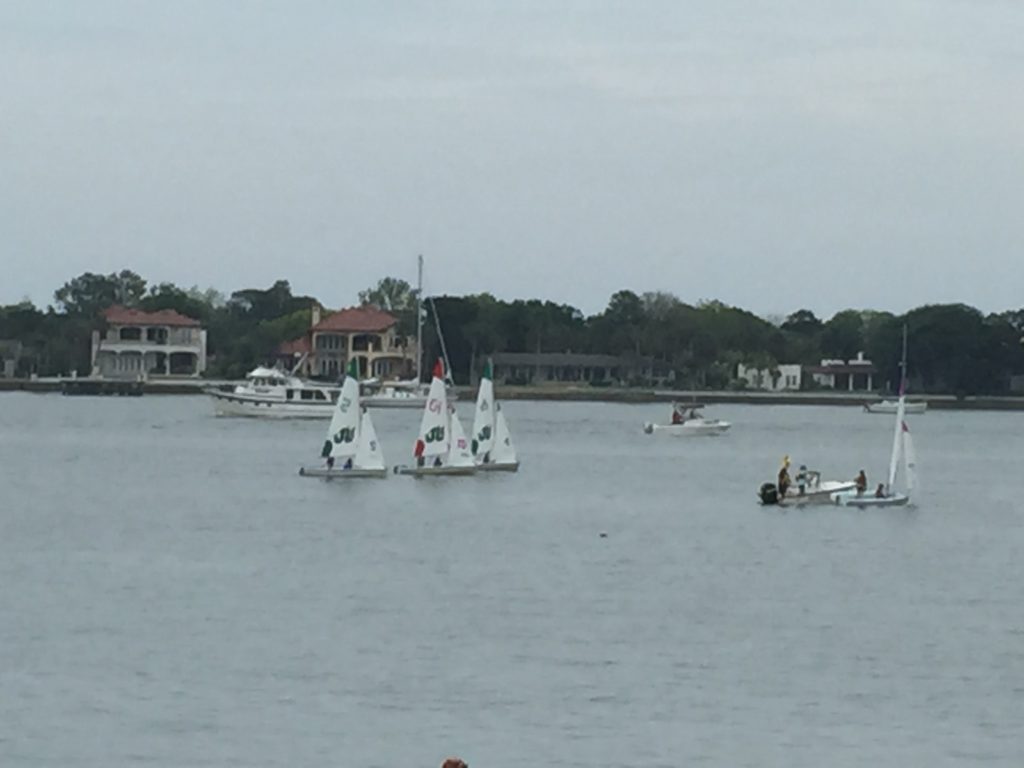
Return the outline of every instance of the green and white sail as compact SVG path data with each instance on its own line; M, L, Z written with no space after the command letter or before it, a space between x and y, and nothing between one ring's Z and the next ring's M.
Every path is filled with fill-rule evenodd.
M446 455L449 450L450 433L449 426L449 410L442 362L438 360L434 368L433 375L421 423L418 437L414 446L414 458L430 458Z
M357 452L360 427L360 410L358 377L355 359L350 364L335 406L321 455L325 458L333 457L336 462L354 458Z
M479 385L472 432L471 451L478 463L483 462L493 448L495 435L495 404L491 362L488 361Z

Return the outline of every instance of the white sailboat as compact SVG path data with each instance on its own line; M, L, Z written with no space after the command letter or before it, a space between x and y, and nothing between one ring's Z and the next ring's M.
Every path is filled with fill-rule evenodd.
M873 493L866 489L862 492L848 491L832 494L834 503L841 506L851 506L860 508L904 506L910 503L910 494L914 488L916 480L916 463L911 436L906 420L905 386L906 382L906 328L904 325L903 346L903 354L900 369L901 380L896 411L893 441L889 464L888 483ZM901 460L904 470L905 493L901 493L894 491L898 470Z
M492 373L492 365L489 360L479 385L473 428L471 450L478 470L489 471L518 471L519 463L504 414L499 403L495 400Z
M416 464L412 466L396 466L394 470L397 474L416 476L470 475L475 473L476 468L469 444L454 408L448 401L444 378L444 365L439 359L434 368L430 389L413 454Z
M356 362L352 360L336 403L321 454L327 463L325 467L301 467L298 473L302 476L328 478L386 477L386 467L374 426L368 410L361 407Z

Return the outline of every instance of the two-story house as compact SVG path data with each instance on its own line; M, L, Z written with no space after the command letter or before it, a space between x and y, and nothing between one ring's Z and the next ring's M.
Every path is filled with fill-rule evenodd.
M414 374L416 357L415 341L398 334L397 319L389 313L370 306L343 309L323 317L319 306L313 309L312 326L307 336L287 342L278 349L279 359L292 358L299 362L298 373L336 381L344 374L350 360L356 360L360 378L377 378L385 380L408 377Z
M92 332L92 374L108 377L199 376L205 371L207 342L206 331L200 327L199 321L172 310L149 312L117 306L113 306L104 311L105 328Z

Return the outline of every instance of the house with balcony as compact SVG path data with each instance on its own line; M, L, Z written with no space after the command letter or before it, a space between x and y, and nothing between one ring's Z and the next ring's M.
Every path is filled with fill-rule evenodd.
M415 373L416 347L415 341L397 333L397 318L389 313L370 306L347 308L324 316L320 308L316 305L313 309L312 326L306 336L282 344L277 351L277 360L286 367L293 368L302 375L331 380L339 380L347 369L350 360L356 360L360 378L376 378L388 380L412 377Z
M809 366L805 370L818 387L843 391L874 391L874 382L873 377L877 370L872 362L864 358L862 351L855 358L847 361L839 359L823 359L820 366Z
M93 331L91 351L92 375L112 378L141 378L167 376L200 377L206 368L207 334L198 321L172 310L150 312L113 305L103 312L104 328Z

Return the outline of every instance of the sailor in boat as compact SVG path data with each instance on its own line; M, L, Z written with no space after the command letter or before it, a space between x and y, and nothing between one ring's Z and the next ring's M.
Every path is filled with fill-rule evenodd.
M674 403L672 409L671 424L676 425L682 424L686 421L682 408L678 404Z
M863 495L867 490L868 484L865 472L861 469L855 480L855 486L857 495Z
M883 483L879 483L874 494L875 498L885 498L886 495L884 485Z
M335 461L334 456L328 456L326 460L326 468L329 470L333 469Z
M789 455L784 457L783 462L778 474L777 485L779 499L784 498L791 484L791 480L788 472L788 468L790 463Z

